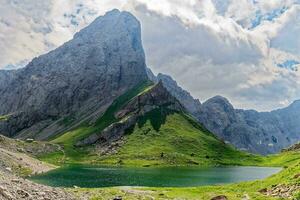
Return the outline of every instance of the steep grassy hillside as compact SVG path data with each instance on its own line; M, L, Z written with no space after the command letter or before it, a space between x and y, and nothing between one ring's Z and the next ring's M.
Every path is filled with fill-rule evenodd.
M153 86L153 82L145 82L138 85L116 99L112 104L98 120L94 124L84 123L78 127L59 136L51 141L51 142L62 145L64 148L64 152L57 152L40 156L40 159L48 162L60 165L65 163L84 162L90 162L95 160L97 156L90 152L88 148L75 148L74 146L76 142L96 132L101 132L105 128L111 124L117 121L114 115L119 109L131 99L136 96L146 91Z
M116 154L103 156L97 161L106 164L112 164L139 165L198 165L202 166L215 165L249 165L260 162L260 157L238 151L227 145L218 139L212 134L202 127L189 116L183 113L180 113L169 111L163 108L158 108L148 113L140 119L136 125L129 130Z
M195 165L204 166L227 165L257 165L262 161L261 157L241 152L236 150L218 139L212 134L201 126L191 117L182 112L172 111L162 106L151 111L139 118L136 124L126 131L126 135L122 139L117 145L113 145L103 148L108 148L104 154L102 145L94 145L82 148L76 148L74 145L80 140L89 136L94 133L99 133L111 124L116 122L121 119L116 119L115 114L134 97L141 96L149 91L153 87L152 84L147 82L129 91L115 100L102 116L93 125L86 123L56 138L52 142L62 145L64 147L64 151L57 152L41 156L40 159L55 164L60 165L68 163L88 163L114 165L134 165L138 166L159 165Z

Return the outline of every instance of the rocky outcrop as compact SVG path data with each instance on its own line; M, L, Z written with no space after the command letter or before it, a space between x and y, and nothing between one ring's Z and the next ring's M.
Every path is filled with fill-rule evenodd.
M114 142L117 141L123 137L126 131L127 130L134 125L137 121L137 117L135 116L131 116L122 121L114 123L109 126L99 133L97 133L93 134L86 138L78 142L77 142L75 146L80 147L86 146L97 143L108 145L109 145Z
M212 200L228 200L228 199L225 195L221 195L219 196L217 196L210 199Z
M124 116L133 115L142 115L154 109L162 106L172 110L180 111L184 111L184 109L178 100L170 94L161 81L152 88L139 95L132 100L118 112L114 115L120 119L126 117Z
M48 164L38 160L33 157L42 154L44 155L48 153L57 152L58 145L51 144L40 142L26 142L12 139L0 136L0 200L31 200L35 199L40 200L48 200L52 199L61 200L67 200L78 199L74 195L67 191L63 189L49 187L34 183L30 181L20 177L38 174L47 172L56 168L55 166ZM85 199L84 197L79 199Z
M275 185L273 186L269 189L265 188L260 190L259 192L267 196L275 197L283 199L293 199L294 196L299 192L300 188L300 184L289 184L291 185L285 184L278 184L280 185Z
M104 16L97 18L93 23L76 34L73 39L53 51L32 60L25 68L15 71L0 71L0 116L5 115L10 115L9 119L0 122L0 132L5 135L13 137L45 139L57 133L65 130L63 119L70 116L73 120L73 125L90 116L98 115L118 96L134 86L147 79L144 51L142 47L140 23L134 16L127 12L122 12L115 10L109 12Z
M282 152L293 151L300 151L300 143L297 143L287 148L282 149Z
M23 176L27 176L29 175L42 173L46 172L55 168L53 165L37 160L36 157L43 155L54 153L63 151L59 145L42 142L31 141L23 142L25 141L16 140L4 137L5 136L0 136L0 172L4 170L3 172L8 171L17 175Z
M147 75L149 79L150 80L154 83L158 83L159 82L157 78L154 74L151 69L147 67L146 70Z
M174 79L172 79L172 77L168 75L159 73L156 77L149 68L147 68L147 72L149 79L156 83L158 83L160 81L162 82L164 86L173 96L179 100L181 104L185 107L188 112L195 116L196 116L201 106L201 104L199 100L192 97L190 93L180 87Z
M119 121L110 125L102 131L98 133L93 134L81 141L77 142L76 146L84 146L93 144L98 143L109 144L122 138L128 129L135 125L140 117L151 111L162 107L172 111L183 112L185 111L184 107L180 103L180 102L167 91L161 82L160 82L154 86L150 89L132 99L129 103L122 107L115 115L115 116Z
M15 153L27 154L33 157L39 157L39 156L52 153L62 151L61 146L54 144L46 142L42 142L32 141L33 140L29 139L26 141L17 140L5 137L0 135L0 149L2 149Z
M7 172L4 172L0 170L0 199L7 200L33 200L31 199L40 200L74 200L79 199L72 194L66 190L58 188L54 188L34 183L28 180L23 179L15 176ZM85 197L84 197L80 198L81 199L89 199Z

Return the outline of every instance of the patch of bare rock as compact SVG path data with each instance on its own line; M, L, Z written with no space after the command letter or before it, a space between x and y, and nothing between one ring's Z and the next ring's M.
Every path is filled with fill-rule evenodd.
M74 200L78 199L72 194L63 189L50 187L34 183L28 180L21 178L18 177L8 172L0 171L0 200Z
M224 195L221 195L211 198L211 200L228 200L228 198Z
M267 196L283 198L284 199L293 199L294 194L299 191L300 191L300 184L298 183L296 184L289 185L285 184L281 184L274 186L269 189L265 188L260 190L259 192Z

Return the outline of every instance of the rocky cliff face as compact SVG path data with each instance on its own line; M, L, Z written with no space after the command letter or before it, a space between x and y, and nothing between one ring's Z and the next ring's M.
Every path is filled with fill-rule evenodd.
M134 16L127 12L121 12L116 9L107 13L105 16L97 18L93 23L76 34L73 39L55 50L32 60L25 68L17 71L0 71L0 116L7 115L11 116L7 120L0 122L0 132L6 136L31 137L39 139L44 139L64 129L61 120L66 117L71 118L74 123L93 114L98 114L118 96L134 86L147 79L144 53L141 41L141 33L140 24Z
M10 83L14 78L17 72L17 70L0 70L0 90L4 90Z
M175 98L179 100L181 104L185 107L188 112L195 116L196 116L198 112L201 105L200 101L198 99L194 99L191 95L190 93L183 89L179 86L178 85L176 81L171 78L173 77L163 74L159 73L156 77L148 67L147 72L148 76L150 80L157 83L160 81L162 82L164 86Z
M247 110L235 109L227 99L221 96L213 97L202 104L197 100L196 100L186 91L179 86L170 76L161 74L154 76L150 69L147 70L148 76L154 82L161 80L163 84L172 95L177 98L186 109L202 124L210 131L217 135L218 137L240 149L255 153L264 154L280 152L280 150L300 141L300 101L296 101L288 107L270 112L258 112L254 110Z
M237 148L249 151L255 153L266 154L279 152L282 149L300 141L300 111L299 113L300 104L297 102L286 108L269 112L258 112L254 110L248 110L234 109L227 99L218 96L210 99L203 104L197 117L199 121L205 125L210 130L221 138L237 147Z
M143 116L147 113L156 109L164 108L163 110L167 109L173 111L181 112L185 112L185 109L175 97L173 97L163 85L162 82L160 82L150 89L132 99L129 103L123 106L123 108L114 114L118 122L112 124L99 133L95 133L81 141L80 141L75 145L80 146L84 146L93 144L98 143L109 144L118 140L123 137L125 133L128 129L136 124L139 118Z

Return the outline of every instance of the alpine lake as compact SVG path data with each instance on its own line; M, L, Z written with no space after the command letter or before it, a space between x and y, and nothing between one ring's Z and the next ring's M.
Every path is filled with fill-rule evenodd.
M82 165L70 165L53 170L49 172L31 177L30 180L46 185L57 187L71 187L94 188L120 186L134 186L157 187L188 187L208 185L216 185L263 179L274 174L279 172L282 168L266 167L216 167L203 168L195 167L159 167L155 168L145 167L141 168L127 167L111 167Z

